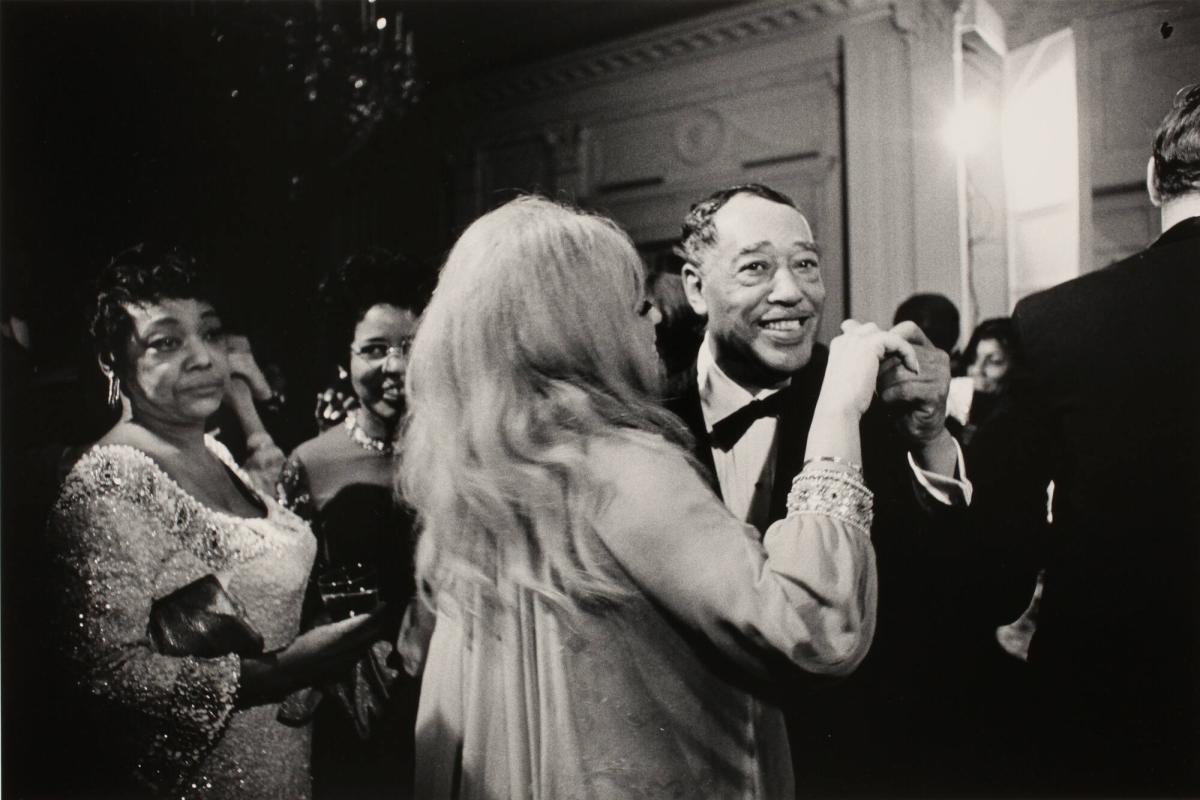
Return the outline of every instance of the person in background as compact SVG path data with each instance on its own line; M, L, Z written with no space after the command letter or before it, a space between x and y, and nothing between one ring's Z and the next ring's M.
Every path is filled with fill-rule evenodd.
M112 407L126 400L131 410L72 466L51 514L48 535L58 596L51 629L75 698L69 718L60 719L67 770L46 780L75 779L86 796L126 796L135 791L175 797L302 798L310 796L308 729L287 727L276 720L280 700L292 690L314 683L353 661L393 625L391 609L299 634L301 604L316 546L307 524L253 487L224 447L204 430L226 393L231 372L221 319L193 259L182 251L141 245L116 256L99 278L91 328ZM197 626L216 617L259 639L257 648L204 652L167 646L151 632L158 607L176 607L179 593L213 585L229 606L183 609Z
M1027 379L1011 317L1001 317L983 321L976 328L963 352L966 375L952 380L951 407L954 398L953 384L964 381L968 385L959 408L948 410L961 424L958 434L970 461L987 478L988 471L994 469L1001 474L1007 473L1010 481L1002 493L1008 506L1027 505L1031 511L1025 515L1036 532L1023 532L1022 537L1031 538L1046 535L1053 484L1045 485L1039 475L1009 470L1006 464L992 464L987 430L991 421L1008 414L1010 407L1026 388ZM1018 619L997 629L997 641L1007 653L1021 660L1027 660L1030 642L1034 633L1043 585L1040 572L1029 605Z
M664 397L677 396L687 384L687 377L703 336L703 320L695 314L688 302L683 289L682 280L678 273L659 269L647 279L647 294L662 319L656 326L656 347L665 370Z
M934 293L916 293L905 300L897 307L892 324L908 321L914 322L922 331L933 346L947 353L954 360L958 341L961 334L959 311L951 300L943 295Z
M400 454L396 436L406 408L404 389L409 350L423 302L412 263L379 250L353 256L323 279L319 288L326 337L339 359L338 366L348 375L353 401L342 423L299 445L288 458L279 485L279 496L286 505L311 523L320 546L313 580L360 565L376 574L381 596L403 606L413 597L413 522L394 493L394 477ZM351 679L328 686L314 720L314 776L317 798L390 798L406 795L411 786L413 720L416 712L417 680L388 667L384 651L355 668L381 678L370 716L359 712L366 691Z
M1021 300L1014 310L1012 325L1031 383L1011 413L989 422L987 441L981 430L972 448L994 447L988 461L1055 483L1052 528L1040 544L1046 574L1037 627L1028 660L1039 691L1033 728L1039 733L1044 782L1038 793L1120 796L1197 796L1200 792L1200 541L1200 341L1194 329L1200 288L1200 83L1181 89L1154 134L1146 175L1150 199L1160 208L1162 235L1134 256ZM1005 476L973 473L982 510L998 520L1007 508ZM1004 524L994 541L1011 545L1014 526Z
M933 345L949 355L952 375L960 377L963 365L962 359L956 348L961 333L960 316L957 308L951 300L943 295L934 293L917 293L909 297L898 306L894 315L893 324L909 321L915 322ZM948 406L948 427L953 433L958 434L971 398L971 383L952 376L947 390Z
M916 369L913 347L898 336L851 322L831 347L826 384L807 437L807 463L793 483L788 512L761 537L754 528L731 516L687 456L688 433L657 401L659 372L653 340L657 313L646 295L642 264L628 236L611 221L532 196L515 199L475 221L454 244L414 342L406 379L411 416L404 439L402 486L423 524L418 550L418 574L437 613L425 667L417 731L417 797L726 797L791 798L793 782L784 722L772 695L789 684L822 682L853 671L869 646L874 625L875 566L868 532L873 500L859 473L859 418L871 400L881 359L894 353Z
M1010 394L1010 390L1021 380L1020 357L1016 348L1015 336L1011 318L1001 317L983 321L976 328L963 352L961 361L965 375L953 379L948 411L962 426L958 437L968 447L979 427L991 416ZM956 403L954 386L962 383L963 389L957 393Z
M1010 318L1002 317L983 321L975 329L964 352L965 374L972 379L976 393L995 396L1002 393L1006 386L1010 371L1014 369L1014 361L1018 356L1014 349L1012 322Z
M240 334L227 333L225 338L231 377L222 410L214 420L213 435L226 446L259 491L273 495L285 460L285 455L275 441L264 418L277 414L279 401L256 361L248 338Z

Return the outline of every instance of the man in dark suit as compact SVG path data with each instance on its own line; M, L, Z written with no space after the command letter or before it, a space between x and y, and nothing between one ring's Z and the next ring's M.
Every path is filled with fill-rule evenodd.
M879 398L862 422L863 469L877 506L872 534L879 567L879 613L875 643L858 673L839 689L818 693L804 692L782 700L792 706L789 725L799 795L895 792L897 780L915 784L941 767L924 761L937 750L930 738L945 733L936 707L944 695L936 680L946 669L943 633L930 621L937 605L934 547L969 499L970 488L963 478L960 451L944 425L949 372L947 355L931 346L915 325L907 323L895 329L917 346L922 368L918 375L893 362L881 368ZM698 460L712 471L714 487L734 514L762 530L786 515L786 497L793 477L800 471L815 406L823 381L829 351L815 340L825 298L818 247L808 223L789 198L763 185L749 184L722 190L695 205L685 220L678 254L685 260L682 275L689 302L707 325L691 383L669 405L696 434Z
M1033 380L1018 412L990 433L978 460L1054 481L1053 520L1045 560L1045 587L1029 660L1040 690L1035 730L1039 731L1046 792L1145 796L1200 795L1200 659L1200 338L1195 327L1200 303L1200 84L1183 89L1157 131L1147 172L1151 200L1161 207L1162 235L1146 249L1122 261L1022 300L1014 311L1014 323ZM993 496L992 470L974 471L972 476L981 507L1002 511L1003 498Z

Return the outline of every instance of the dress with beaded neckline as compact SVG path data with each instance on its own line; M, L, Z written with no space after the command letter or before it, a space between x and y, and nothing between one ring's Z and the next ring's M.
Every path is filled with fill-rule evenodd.
M91 726L87 737L106 762L104 771L123 785L167 796L191 798L309 798L310 730L278 723L276 703L235 709L241 662L235 654L210 659L157 654L146 631L152 601L211 573L243 607L248 622L263 636L267 652L288 645L299 632L302 600L317 546L307 524L268 496L256 493L267 512L263 518L243 518L208 507L184 490L143 451L126 445L99 445L87 452L70 471L49 519L49 535L61 598L52 629L68 673L80 698L81 724ZM206 436L207 447L247 485L251 485L222 444Z

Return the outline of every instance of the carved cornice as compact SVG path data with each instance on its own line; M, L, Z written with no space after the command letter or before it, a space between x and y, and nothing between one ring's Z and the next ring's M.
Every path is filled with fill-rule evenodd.
M867 11L886 8L889 0L765 0L658 29L647 33L469 83L456 92L458 103L465 106L496 105L517 98L524 99L660 67L673 62L772 40L789 33L804 31Z
M907 37L919 37L933 31L946 32L953 29L955 16L968 0L891 0L891 18L896 30Z

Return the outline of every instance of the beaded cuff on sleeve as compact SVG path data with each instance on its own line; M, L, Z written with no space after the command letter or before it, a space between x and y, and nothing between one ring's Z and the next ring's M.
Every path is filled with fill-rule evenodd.
M804 469L794 478L787 502L788 515L816 514L830 517L869 533L873 520L873 494L858 477L847 471L810 466Z

